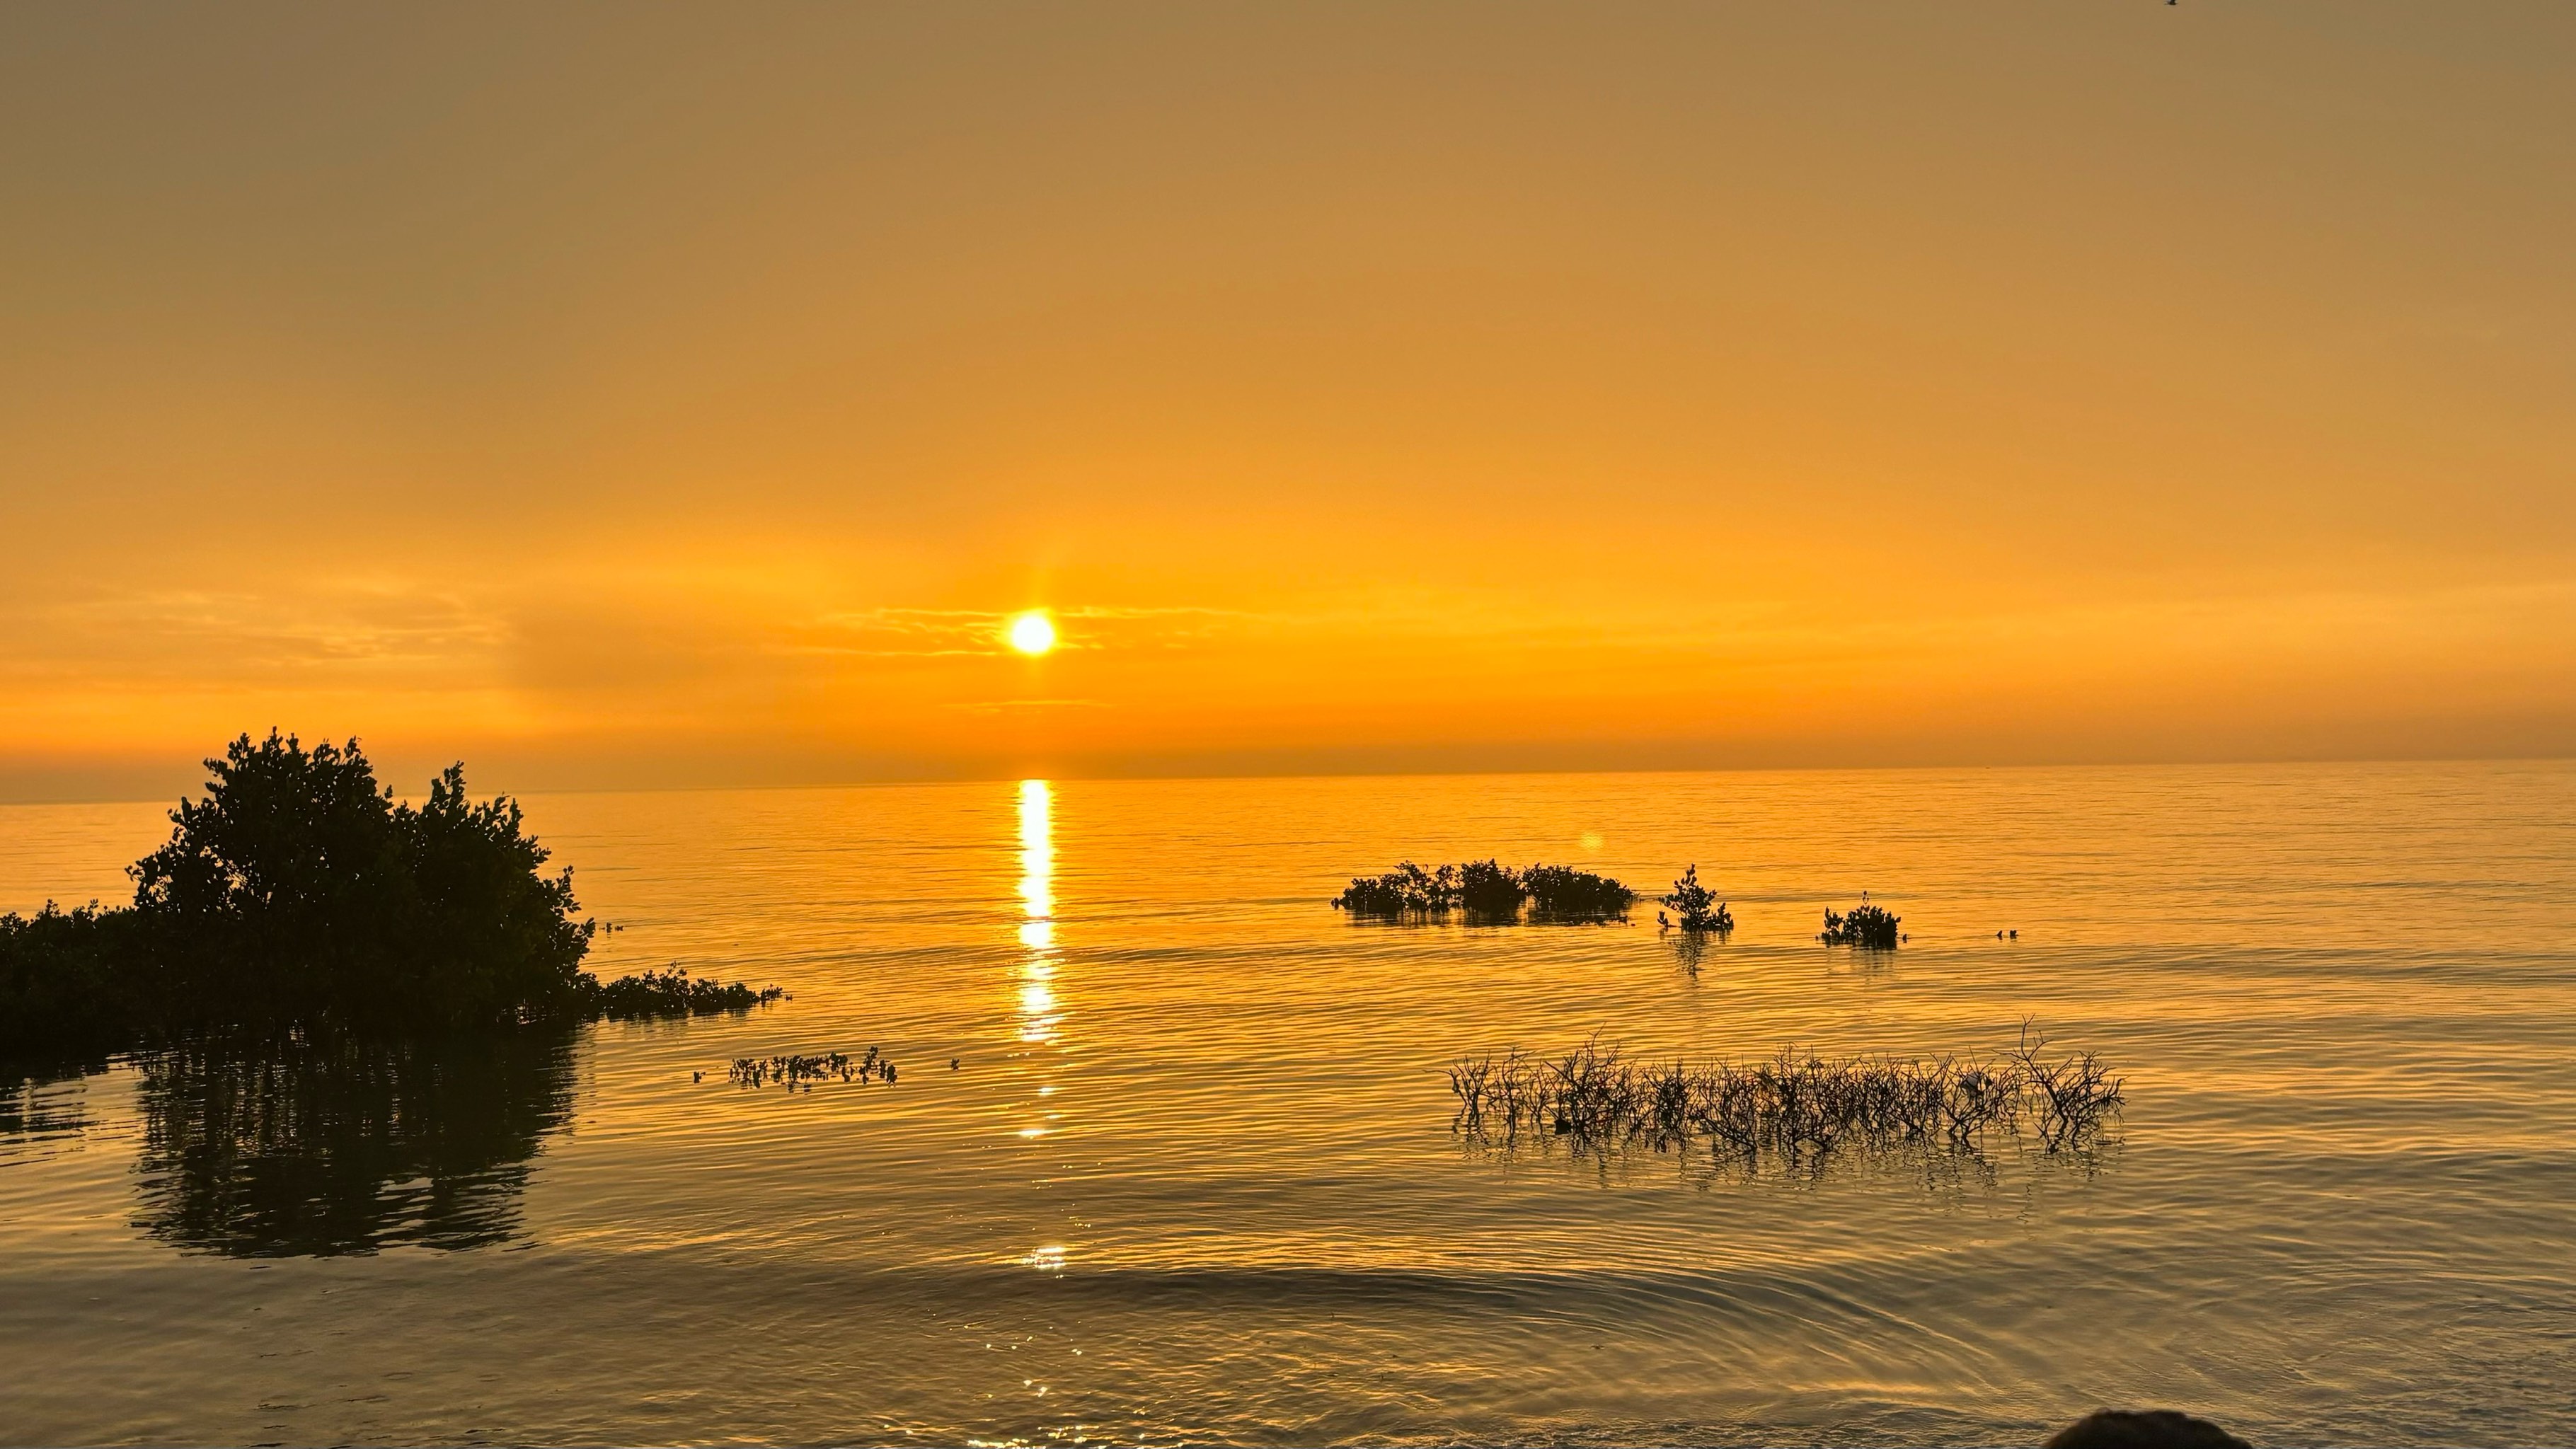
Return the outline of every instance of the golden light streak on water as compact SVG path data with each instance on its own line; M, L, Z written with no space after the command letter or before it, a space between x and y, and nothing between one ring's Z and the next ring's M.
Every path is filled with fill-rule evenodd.
M1051 1073L1062 1014L1054 983L1058 970L1054 916L1055 855L1052 822L1054 797L1049 781L1034 779L1021 781L1018 796L1020 903L1025 919L1017 926L1017 938L1025 954L1017 966L1017 1038L1028 1050L1021 1055L1020 1070L1033 1082L1038 1099L1055 1095ZM1014 1261L1046 1271L1062 1270L1063 1247L1050 1244ZM1019 1140L1033 1142L1051 1135L1059 1113L1045 1110L1037 1120L1015 1130Z

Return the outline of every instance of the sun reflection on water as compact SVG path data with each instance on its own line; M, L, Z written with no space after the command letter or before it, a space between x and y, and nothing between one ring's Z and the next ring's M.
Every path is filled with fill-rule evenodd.
M1053 1042L1061 1020L1056 995L1049 984L1055 976L1054 872L1055 868L1052 823L1053 794L1049 781L1033 779L1019 783L1020 894L1024 919L1018 929L1018 939L1029 955L1021 962L1017 1007L1019 1040L1035 1047Z
M1060 964L1055 931L1055 857L1052 829L1053 791L1048 781L1024 780L1019 786L1020 894L1023 917L1016 934L1025 954L1018 963L1015 1005L1017 1036L1023 1047L1020 1070L1030 1077L1042 1076L1050 1068L1063 1016L1055 984ZM1016 1260L1039 1271L1060 1272L1064 1264L1064 1247L1052 1244L1039 1247ZM1017 1137L1026 1143L1046 1138L1053 1132L1058 1113L1042 1106L1035 1119L1015 1129ZM1054 1097L1054 1083L1039 1080L1034 1093L1041 1102Z
M1054 856L1052 837L1052 790L1048 781L1031 779L1021 782L1019 797L1019 824L1022 877L1019 884L1025 914L1034 921L1048 921L1054 914L1053 888Z

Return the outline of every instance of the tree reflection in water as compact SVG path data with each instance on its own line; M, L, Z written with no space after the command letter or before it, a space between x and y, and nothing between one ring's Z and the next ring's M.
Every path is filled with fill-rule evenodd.
M199 1044L137 1058L145 1135L138 1166L138 1229L178 1248L248 1257L365 1253L400 1244L455 1249L501 1242L516 1235L530 1164L546 1135L566 1123L572 1106L574 1030L526 1030L404 1043L299 1040L255 1046Z
M34 1144L80 1136L90 1125L83 1076L75 1075L56 1078L25 1077L14 1080L0 1071L0 1159L17 1155Z

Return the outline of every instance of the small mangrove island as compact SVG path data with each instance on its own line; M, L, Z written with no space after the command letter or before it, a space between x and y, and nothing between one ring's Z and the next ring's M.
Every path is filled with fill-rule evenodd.
M1822 931L1817 939L1828 945L1845 945L1874 950L1893 950L1900 944L1900 918L1881 907L1871 904L1864 890L1861 903L1848 913L1839 913L1829 909L1825 912Z
M1673 892L1658 900L1672 915L1658 912L1658 925L1678 928L1686 933L1724 935L1732 931L1735 923L1726 903L1700 883L1694 862L1675 880Z
M95 1056L207 1033L396 1035L484 1027L737 1012L781 998L781 991L652 972L604 983L580 968L598 927L578 914L569 868L547 875L548 850L524 832L521 807L507 796L471 801L460 764L443 772L417 809L381 787L357 741L311 747L273 732L262 742L244 733L209 761L207 795L176 806L170 841L128 868L136 887L131 905L0 915L0 1058Z
M1519 872L1492 859L1425 869L1410 860L1377 877L1355 877L1331 905L1361 917L1393 918L1440 916L1455 910L1486 921L1517 920L1526 904L1531 919L1574 921L1613 919L1623 916L1636 899L1635 892L1614 879L1566 866L1538 864Z

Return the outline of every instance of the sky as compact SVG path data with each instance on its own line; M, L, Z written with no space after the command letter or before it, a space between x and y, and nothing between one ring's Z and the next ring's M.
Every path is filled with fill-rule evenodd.
M2576 747L2576 8L2560 3L1707 4L16 6L0 18L0 800L166 797L239 731L360 738L396 782L461 757L478 786L559 789L1102 775L2566 755ZM1033 660L1005 647L1004 619L1049 610L1063 647Z

